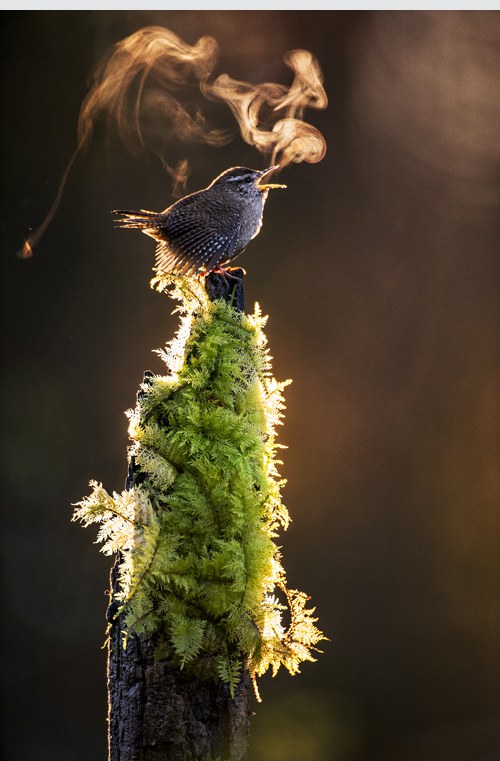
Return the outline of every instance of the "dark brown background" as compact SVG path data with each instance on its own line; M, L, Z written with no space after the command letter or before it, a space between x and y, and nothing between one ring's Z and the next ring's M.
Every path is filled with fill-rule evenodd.
M269 197L263 230L240 260L246 271L247 304L258 299L270 319L268 332L277 377L295 379L287 394L288 414L280 439L289 446L282 471L289 481L284 496L294 521L282 541L290 583L310 592L329 641L316 664L306 664L298 678L282 674L261 684L264 701L253 720L252 761L489 761L500 759L500 524L497 495L499 455L497 389L499 318L497 301L500 181L498 13L490 12L3 12L1 18L3 199L1 213L4 321L7 328L4 356L3 412L2 625L4 757L8 761L100 761L106 754L104 617L109 560L98 554L94 533L70 523L71 504L86 494L91 476L120 491L124 483L127 437L124 410L132 406L144 369L163 370L154 350L172 337L177 322L168 299L148 289L154 246L146 237L113 229L109 212L112 208L164 208L170 201L170 181L152 156L131 157L99 127L90 148L74 167L58 215L29 262L14 257L30 227L38 225L51 203L62 169L74 146L77 117L91 71L109 46L146 24L163 24L193 44L201 34L214 34L223 49L217 71L252 81L291 81L282 55L294 46L313 50L322 64L330 105L324 113L308 111L309 118L326 136L329 150L322 164L292 166L282 176L289 189ZM227 148L172 145L171 163L186 155L194 167L188 190L199 189L230 164L265 165L256 151L237 139ZM210 113L219 127L231 124L228 110L211 105Z

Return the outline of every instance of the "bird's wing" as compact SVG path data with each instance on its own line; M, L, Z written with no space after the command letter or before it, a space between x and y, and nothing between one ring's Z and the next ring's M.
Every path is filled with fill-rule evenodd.
M220 225L216 225L213 217L207 211L187 206L172 210L162 231L162 236L165 240L159 242L156 251L156 265L163 273L172 271L180 275L187 275L203 269L213 269L218 263L234 256L237 244L240 226L238 219L232 220L226 216L223 231Z
M207 271L210 271L219 265L228 262L241 252L237 250L237 247L239 239L239 235L241 227L241 223L238 223L234 230L232 237L228 240L228 244L224 251L217 250L209 261L205 267Z

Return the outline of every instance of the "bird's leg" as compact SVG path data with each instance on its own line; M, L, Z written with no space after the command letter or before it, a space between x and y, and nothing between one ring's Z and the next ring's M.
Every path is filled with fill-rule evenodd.
M246 270L242 267L241 266L239 267L231 267L226 269L226 273L228 270L232 270L241 269L241 270L244 276L245 275L247 274ZM235 278L239 280L241 278ZM233 277L235 277L234 275Z
M226 282L228 278L238 281L241 281L241 278L231 274L228 269L224 268L218 265L209 272L216 273L221 275ZM210 274L208 273L202 273L205 274Z

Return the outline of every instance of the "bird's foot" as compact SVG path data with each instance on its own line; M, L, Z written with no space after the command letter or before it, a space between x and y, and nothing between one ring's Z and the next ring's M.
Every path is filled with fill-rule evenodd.
M219 265L210 271L219 274L226 280L227 278L238 281L242 281L242 278L232 274L229 270L233 268L224 268ZM242 271L246 274L244 270Z

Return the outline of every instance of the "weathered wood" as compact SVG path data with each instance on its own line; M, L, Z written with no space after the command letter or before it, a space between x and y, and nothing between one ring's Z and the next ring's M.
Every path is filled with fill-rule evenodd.
M244 270L241 268L230 268L224 275L214 272L210 273L206 278L205 283L206 290L211 300L224 300L230 303L240 311L244 312L244 293L243 282Z
M168 659L157 660L154 656L156 644L155 637L130 635L125 649L123 645L123 626L119 618L115 619L117 607L112 601L107 614L110 625L108 655L108 739L109 761L225 761L244 761L248 744L250 679L245 671L232 699L226 684L217 679L201 681L187 670L181 670ZM221 299L228 301L242 312L244 307L243 286L243 270L235 269L227 276L212 272L206 279L207 293L212 300ZM120 558L117 558L111 573L111 589L114 595L117 591ZM127 480L127 489L142 476L136 473L132 461ZM145 373L145 383L151 377L151 373Z

